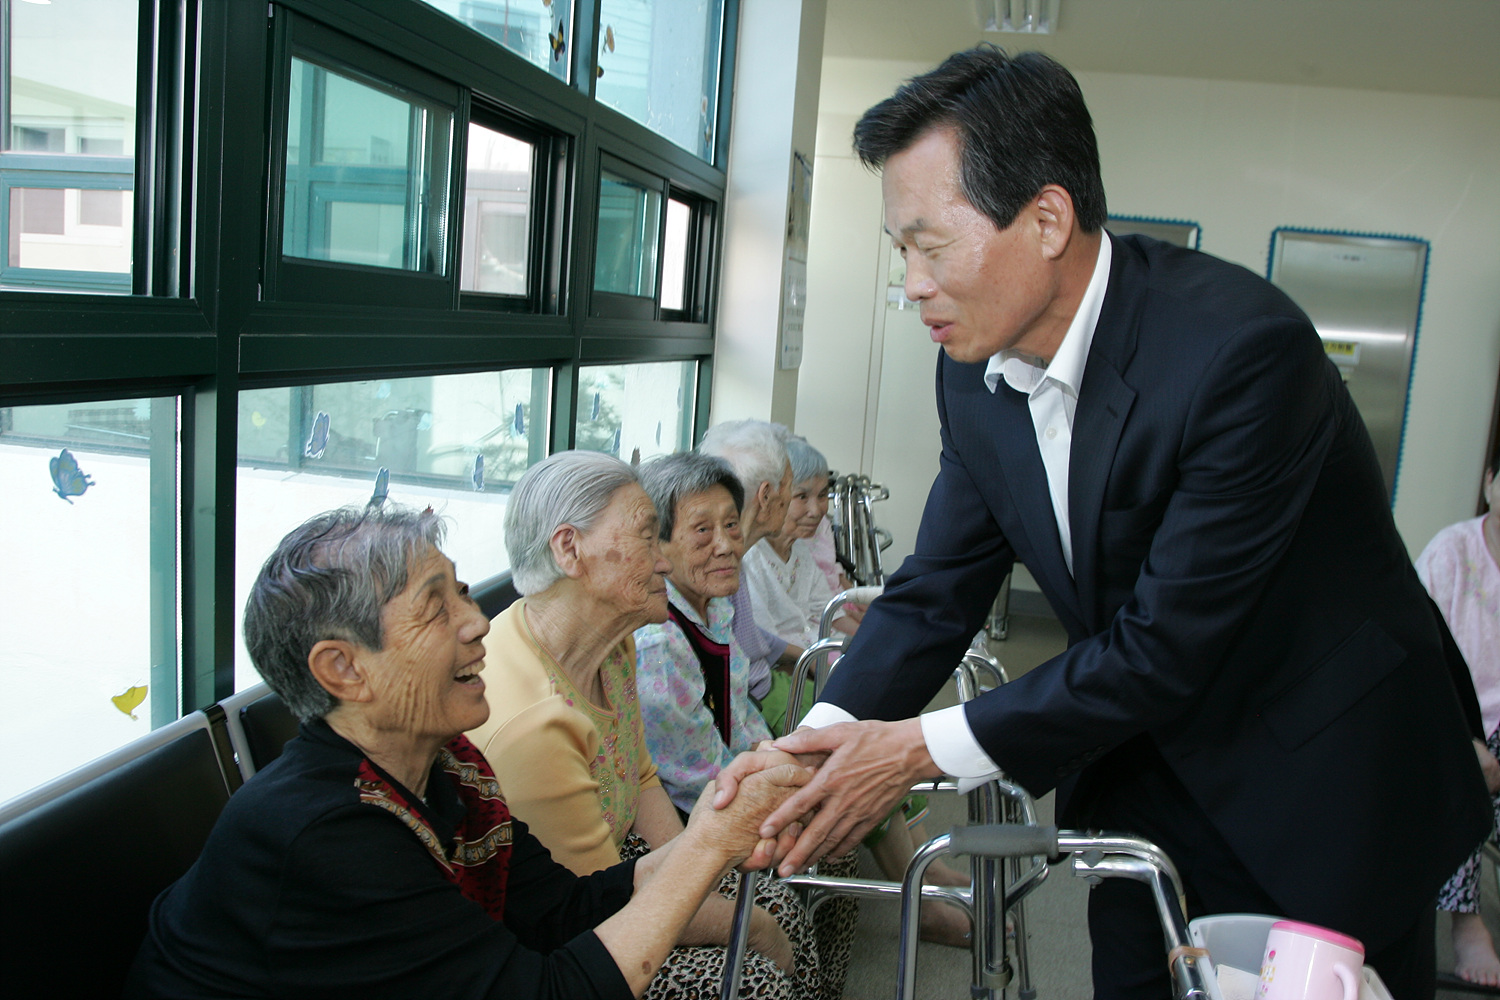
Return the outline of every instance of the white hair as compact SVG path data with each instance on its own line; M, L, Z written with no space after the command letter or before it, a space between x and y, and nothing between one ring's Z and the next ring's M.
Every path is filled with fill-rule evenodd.
M758 493L761 484L768 483L779 490L788 465L786 442L788 431L783 425L757 420L747 419L720 423L709 428L698 447L699 452L717 456L727 461L744 486L747 501Z
M640 481L636 472L629 464L602 452L571 450L554 454L528 469L514 486L505 515L505 540L513 582L518 593L525 595L542 592L564 576L551 551L550 541L559 526L570 525L580 531L590 531L619 488Z

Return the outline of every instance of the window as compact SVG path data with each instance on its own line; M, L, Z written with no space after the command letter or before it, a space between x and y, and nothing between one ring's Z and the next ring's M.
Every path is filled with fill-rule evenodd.
M531 193L536 151L532 143L475 123L469 124L461 261L461 290L523 297L528 291L532 222Z
M134 0L56 0L51 4L9 3L2 8L10 16L4 74L0 86L0 218L4 241L0 259L0 287L128 293L132 266L136 67L136 42L140 12Z
M661 297L660 302L662 310L679 312L685 309L685 286L689 256L689 243L692 213L688 205L677 199L668 199L667 208Z
M472 583L508 568L503 541L504 510L510 487L526 468L546 455L550 373L544 369L517 370L244 390L238 394L239 456L236 537L236 608L239 615L260 566L282 536L310 516L339 506L367 503L378 493L393 502L420 507L429 505L449 519L446 551ZM240 620L236 623L236 688L260 681L243 649Z
M290 73L282 249L287 256L441 274L446 272L447 183L453 114L452 110L415 102L301 58L293 58Z
M423 0L564 82L568 79L569 47L573 42L571 0Z
M691 361L585 367L580 369L576 448L607 452L628 461L690 449L694 403L693 394L697 365Z
M600 0L599 45L595 91L597 99L706 161L713 161L723 18L723 0Z
M6 526L5 573L0 574L0 682L7 694L0 702L0 801L117 748L178 716L176 604L177 568L177 398L157 397L6 407L0 411L0 516Z
M605 168L601 173L594 281L594 290L632 296L651 298L655 295L659 232L661 221L661 192L642 179L625 175L623 169Z

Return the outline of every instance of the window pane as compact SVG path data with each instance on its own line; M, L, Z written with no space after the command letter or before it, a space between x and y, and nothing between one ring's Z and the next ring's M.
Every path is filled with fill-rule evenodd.
M453 109L415 103L299 58L292 59L289 99L283 253L290 256L443 274L446 255L446 218Z
M430 5L467 25L559 79L567 81L569 73L568 46L572 44L572 0L437 0L424 0Z
M130 274L132 252L130 220L132 193L128 191L98 190L70 188L35 188L11 187L10 192L8 246L8 265L13 268L60 271Z
M696 370L696 362L667 362L586 367L580 369L578 409L575 440L577 448L607 452L630 462L638 449L641 460L689 448L693 413Z
M176 548L177 399L166 397L0 408L0 521L9 526L3 544L5 571L0 577L0 683L7 694L0 702L0 802L117 748L177 717Z
M463 232L461 290L525 296L527 290L530 225L530 203L534 148L531 144L473 123L469 126Z
M659 192L604 170L601 175L599 216L594 286L596 290L654 298L661 196Z
M243 616L243 604L265 558L286 533L313 515L342 505L367 503L383 477L390 501L419 508L430 505L449 520L446 553L456 561L462 578L475 583L509 567L503 543L503 518L510 487L525 469L546 454L549 370L520 370L240 391L236 533L236 615ZM236 689L260 681L243 646L242 617L236 618Z
M684 310L684 292L688 252L688 241L691 211L685 203L669 198L667 206L661 301L661 308L665 310Z
M722 0L601 0L596 98L705 160L711 160L714 142L722 29Z
M133 0L54 0L48 4L10 3L3 6L10 19L9 50L0 54L0 66L8 69L0 80L0 120L9 122L0 134L0 219L4 219L4 255L0 262L0 287L35 289L128 292L133 233L132 206L138 4Z

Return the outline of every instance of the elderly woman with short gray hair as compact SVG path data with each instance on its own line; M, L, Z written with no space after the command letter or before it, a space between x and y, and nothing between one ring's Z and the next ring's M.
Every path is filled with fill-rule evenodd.
M514 583L523 597L495 618L485 645L490 664L490 719L469 733L494 768L508 805L560 862L581 876L669 843L683 832L681 818L664 790L646 743L636 687L634 630L668 617L666 574L672 566L663 555L656 511L631 466L603 453L574 451L556 454L528 470L515 485L506 514L506 541ZM752 918L742 996L804 1000L815 995L820 981L814 936L804 910L784 885L764 880ZM722 973L733 908L730 898L710 893L650 989L649 997L700 996Z
M755 852L758 863L771 861L770 845L758 844L757 825L806 773L790 764L739 817L719 822L706 801L672 847L581 879L554 862L522 822L513 821L484 757L461 733L486 721L484 638L490 626L440 548L444 525L431 513L389 506L338 510L313 518L282 540L253 585L245 614L247 646L258 669L302 723L298 737L230 799L195 865L152 905L147 934L127 982L126 997L613 998L640 997L706 895L734 864Z

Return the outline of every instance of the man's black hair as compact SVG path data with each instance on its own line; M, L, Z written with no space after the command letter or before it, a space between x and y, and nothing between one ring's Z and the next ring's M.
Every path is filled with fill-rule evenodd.
M1060 64L1038 51L1011 56L991 44L950 55L938 68L905 82L893 96L867 110L854 129L854 149L867 167L878 168L891 156L908 148L931 128L952 128L958 135L961 153L960 186L969 202L1002 229L1009 227L1024 206L1048 184L1060 185L1071 195L1078 224L1085 233L1101 230L1107 215L1096 140L1089 113L1075 78Z

